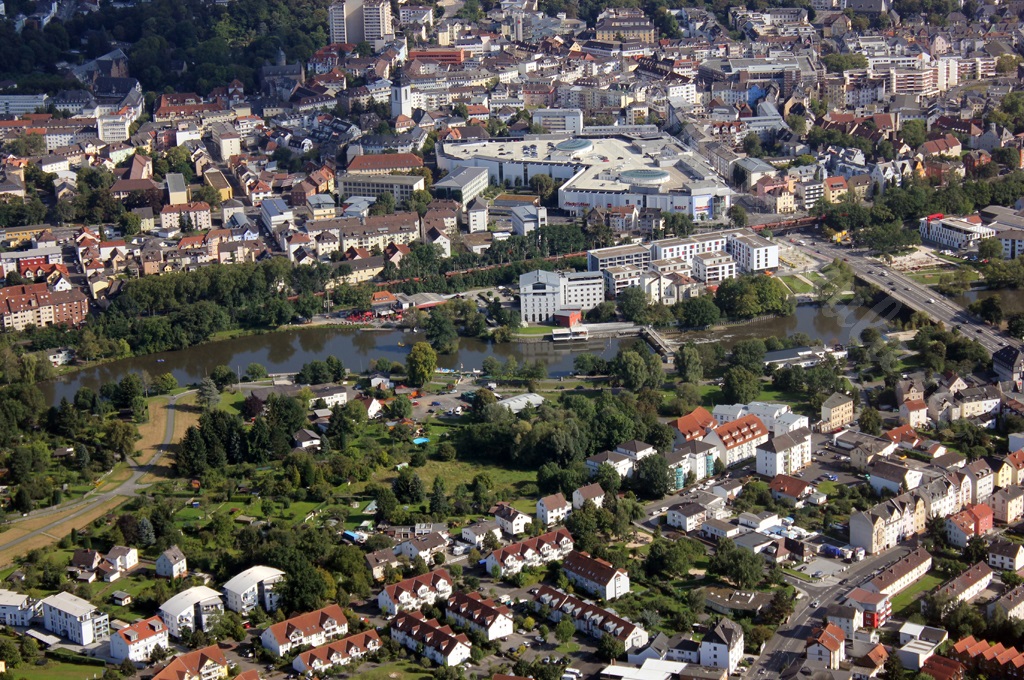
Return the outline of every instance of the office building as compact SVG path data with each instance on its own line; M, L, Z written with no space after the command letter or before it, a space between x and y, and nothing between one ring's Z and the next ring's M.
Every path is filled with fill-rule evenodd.
M344 0L333 4L328 9L328 18L330 42L334 44L357 44L363 41L363 0Z
M521 320L526 323L551 323L558 312L569 310L577 311L584 314L604 301L604 281L600 272L551 272L538 270L520 276L520 288Z

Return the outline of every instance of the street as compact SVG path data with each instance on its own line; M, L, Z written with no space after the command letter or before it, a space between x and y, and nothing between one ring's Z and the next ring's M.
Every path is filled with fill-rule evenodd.
M797 657L802 656L807 639L829 606L879 569L901 559L910 552L910 547L900 546L883 553L867 557L862 561L851 564L845 576L845 585L828 578L818 583L808 583L786 575L786 581L807 595L797 602L796 608L788 623L779 627L747 674L750 678L765 673L775 678ZM817 607L810 607L811 602L819 602Z
M987 350L992 353L1009 344L1017 344L1013 339L1006 336L997 329L982 322L966 310L930 288L913 280L901 273L870 257L870 251L841 248L827 242L815 241L810 245L800 247L810 256L831 261L838 258L850 265L857 277L885 291L893 300L914 310L924 312L934 320L943 322L948 329L960 327L963 332L979 342ZM882 311L885 316L895 315L897 308Z

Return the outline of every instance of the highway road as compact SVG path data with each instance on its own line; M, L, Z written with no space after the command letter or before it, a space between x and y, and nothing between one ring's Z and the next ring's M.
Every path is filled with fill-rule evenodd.
M163 442L147 465L138 465L135 460L130 458L128 462L133 471L129 479L113 489L100 493L90 492L80 499L55 506L34 511L23 517L11 520L10 525L15 526L20 522L40 517L57 516L55 520L13 540L5 540L5 534L0 534L0 550L5 550L23 543L34 537L45 534L47 535L59 525L87 514L93 509L117 497L129 498L137 495L149 485L141 483L141 479L156 466L173 443L174 423L177 401L183 396L192 392L188 391L172 396L169 401L167 422ZM63 515L69 510L75 510L69 515Z
M860 562L853 563L841 577L829 577L817 583L807 583L787 575L785 580L806 594L799 600L789 622L780 626L773 637L767 642L764 649L753 666L744 675L748 678L775 678L797 658L803 657L807 638L811 635L813 628L822 624L822 619L828 607L866 580L877 570L888 566L902 558L912 550L906 546L901 546L878 555L870 556ZM815 602L819 603L815 608L810 605Z
M798 246L810 256L831 261L837 258L845 260L859 278L885 291L893 300L914 310L924 312L934 320L943 322L947 328L961 327L961 331L976 340L990 352L994 353L1007 344L1018 345L1016 341L993 327L986 324L963 308L930 288L913 280L870 257L870 251L841 248L827 243L816 242L812 245Z

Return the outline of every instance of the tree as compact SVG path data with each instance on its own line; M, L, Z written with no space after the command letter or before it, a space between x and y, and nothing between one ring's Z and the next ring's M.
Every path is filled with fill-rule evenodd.
M670 489L670 483L668 465L666 459L659 454L647 456L639 461L636 466L633 479L633 485L639 496L653 500L663 498Z
M995 238L988 238L980 241L978 245L978 256L982 259L1001 259L1003 251L1001 241Z
M220 393L215 382L210 378L204 378L200 383L197 395L197 401L203 410L210 410L215 404L219 403Z
M285 570L286 574L281 594L287 609L291 611L312 611L323 607L326 601L327 586L322 575L306 557L300 556L295 559L295 563Z
M982 536L972 536L968 541L962 553L964 560L967 564L976 564L987 560L988 552L988 543Z
M986 322L998 326L1003 318L1003 314L1000 296L996 295L971 303L968 308L971 313L976 315Z
M910 676L901 661L898 655L894 653L889 655L884 664L883 670L879 675L880 680L910 680Z
M431 315L426 325L427 340L432 348L437 352L443 354L451 354L458 350L458 333L453 320L449 314L436 309Z
M211 372L209 378L212 380L219 390L223 390L231 384L237 383L239 377L227 365L217 365Z
M411 400L406 395L399 395L393 399L389 407L389 411L392 418L399 419L403 419L411 417L413 409Z
M927 137L927 130L925 122L921 120L911 120L903 123L901 133L902 131L903 141L909 146L916 149L924 143Z
M370 208L370 214L375 216L380 215L387 215L395 213L396 201L394 196L390 191L385 191L377 197L376 201Z
M409 504L418 503L423 501L425 494L423 482L412 467L404 467L392 483L392 489L397 499L400 503Z
M265 378L269 375L266 367L259 363L253 362L246 367L245 377L249 381L257 381Z
M429 382L437 366L437 353L427 342L419 342L414 345L409 354L406 364L406 372L412 385L421 386Z
M702 296L686 300L682 305L681 314L677 314L680 326L684 328L701 328L712 325L718 322L721 316L721 311L710 296Z
M601 637L597 646L597 653L598 657L605 661L610 662L616 660L624 654L625 650L623 642L614 636L606 634Z
M858 424L861 430L868 434L878 436L881 432L882 424L881 417L878 411L871 407L864 407L858 420Z
M742 228L747 226L748 220L747 212L740 204L734 204L728 209L727 214L731 225L736 228Z
M576 631L573 621L568 617L563 617L556 625L554 631L555 638L563 645L569 642L572 638Z
M446 485L443 476L439 475L434 479L430 502L430 513L438 518L445 518L451 513L451 505L448 499L447 494Z
M756 400L761 391L761 382L759 377L741 366L736 366L725 372L723 383L723 396L726 403L735 403L744 404Z

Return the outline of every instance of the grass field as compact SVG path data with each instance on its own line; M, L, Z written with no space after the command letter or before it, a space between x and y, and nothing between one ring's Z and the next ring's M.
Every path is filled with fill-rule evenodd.
M533 326L529 327L518 328L515 332L516 335L531 336L543 336L551 333L554 328L550 326Z
M223 391L220 397L219 408L232 414L240 414L242 403L245 397L242 392L231 389Z
M804 294L813 292L813 287L795 276L784 276L779 278L795 293L798 294Z
M360 666L357 674L360 680L427 680L432 677L431 673L416 664L409 662L396 662L374 667Z
M190 394L180 398L175 405L174 418L174 425L171 445L159 461L153 472L142 477L141 482L153 482L172 477L173 453L188 427L198 422L199 410L195 405L196 401L195 394ZM163 434L159 440L162 442Z
M147 464L157 452L159 446L163 441L166 430L169 398L165 396L150 398L149 405L149 421L138 426L138 430L141 438L136 445L136 451L140 452L139 460L140 464Z
M783 568L783 572L787 574L805 582L814 582L815 580L810 576L799 571L792 569L787 568Z
M103 674L104 668L99 666L94 666L82 664L74 664L50 660L43 666L31 665L22 665L15 669L10 670L11 675L20 679L31 680L90 680Z
M808 279L815 283L824 282L825 278L820 272L814 271L809 272L804 272L803 276Z
M894 617L898 617L905 610L913 604L922 593L935 589L944 582L944 579L932 573L928 573L923 577L904 590L892 598L892 612Z

